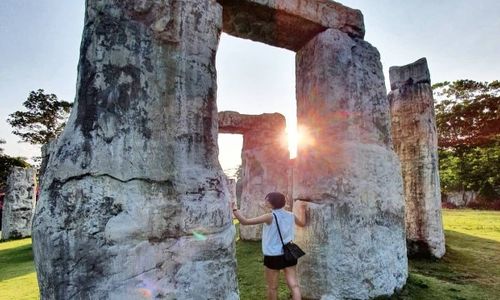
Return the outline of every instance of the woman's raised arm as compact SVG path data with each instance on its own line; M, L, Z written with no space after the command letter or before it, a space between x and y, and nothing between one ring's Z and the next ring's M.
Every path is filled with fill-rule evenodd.
M272 214L268 213L254 218L249 218L244 217L236 207L236 203L232 202L232 207L234 216L235 216L242 225L255 225L264 223L268 224L268 225L272 223Z

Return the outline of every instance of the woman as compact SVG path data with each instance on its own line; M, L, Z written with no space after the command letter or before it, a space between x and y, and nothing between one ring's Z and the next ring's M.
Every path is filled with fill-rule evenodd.
M276 192L271 192L265 198L265 206L273 210L272 212L253 218L248 219L244 217L236 207L233 201L232 206L234 216L238 219L241 225L254 225L263 223L262 240L262 249L264 256L265 274L267 285L267 299L272 300L277 299L277 290L280 270L284 270L286 281L291 292L293 300L301 300L301 295L297 279L296 268L297 261L285 261L283 253L282 243L278 233L278 229L276 225L276 218L277 218L282 237L285 244L294 239L294 223L300 226L305 226L305 202L297 202L294 206L294 213L290 213L283 209L286 203L284 194Z

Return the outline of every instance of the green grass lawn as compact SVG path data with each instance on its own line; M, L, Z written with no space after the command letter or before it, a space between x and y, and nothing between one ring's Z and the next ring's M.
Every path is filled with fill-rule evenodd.
M407 285L400 299L500 299L500 212L467 210L443 210L443 217L446 239L446 254L440 261L433 261L421 259L410 260L410 277Z
M448 299L452 300L471 299L500 299L500 212L464 210L444 210L444 224L446 232L447 253L444 258L438 261L419 259L410 260L410 277L404 290L391 299ZM31 239L18 240L0 243L0 300L21 299L38 299L38 292L31 248ZM265 299L265 288L260 242L249 242L237 241L237 248L239 290L243 300ZM282 277L279 292L279 299L289 299L289 294Z
M38 299L38 288L33 259L31 244L31 239L26 239L4 242L0 242L0 300L5 300Z

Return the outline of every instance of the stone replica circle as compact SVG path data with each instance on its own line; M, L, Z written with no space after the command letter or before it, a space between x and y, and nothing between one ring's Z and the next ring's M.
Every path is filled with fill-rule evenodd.
M138 299L146 288L153 298L180 299L238 299L234 238L235 232L228 203L231 196L217 158L219 123L217 112L215 58L221 31L296 51L298 123L309 129L313 143L299 147L293 170L293 199L309 201L309 225L297 231L297 243L309 253L299 263L300 283L304 299L366 299L391 294L402 287L408 277L404 222L403 185L398 157L394 152L391 138L390 113L379 55L376 49L364 40L363 16L360 12L327 0L174 0L168 1L132 0L87 0L75 105L65 130L54 145L45 170L39 204L36 209L33 231L35 261L42 299Z
M36 170L33 168L29 168L13 167L7 179L7 184L2 213L2 232L1 239L4 240L27 237L31 236L31 229L36 200Z
M430 76L426 59L424 58L406 66L390 68L391 91L388 96L391 104L392 118L392 133L395 149L401 161L406 205L405 217L408 254L412 256L432 256L440 259L445 253L445 243L441 212L441 197L438 162L436 121L435 117L433 93L430 83Z
M282 191L286 194L288 190L289 153L288 146L285 136L286 121L284 116L280 114L244 115L235 112L219 112L219 133L243 134L241 190L240 209L245 216L253 218L263 214L267 211L262 205L267 194L271 191ZM261 240L262 232L262 225L240 226L240 238L244 240Z

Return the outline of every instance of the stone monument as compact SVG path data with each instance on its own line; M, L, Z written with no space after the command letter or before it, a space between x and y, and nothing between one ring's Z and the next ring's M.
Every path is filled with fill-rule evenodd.
M187 1L140 1L88 0L78 71L77 93L74 106L65 129L57 141L47 165L33 227L34 252L41 299L137 299L147 295L153 298L178 299L238 299L234 241L235 231L232 221L225 178L218 162L215 56L222 27L222 6L211 0Z
M246 115L235 112L219 112L219 133L243 134L242 161L242 184L240 208L244 216L251 218L259 216L265 213L264 200L268 192L277 191L287 195L288 188L289 151L285 133L286 123L284 115L278 114ZM262 225L240 226L240 238L244 240L261 240L262 232Z
M168 1L132 0L87 0L85 21L78 72L77 95L70 118L48 161L34 223L34 254L42 299L96 298L116 299L148 297L172 299L238 299L234 237L227 185L218 161L215 57L221 31L297 52L297 111L299 125L307 127L315 143L300 148L294 166L293 198L310 201L310 225L297 232L297 241L309 253L299 264L303 296L310 299L370 298L390 294L404 285L407 275L403 190L399 161L392 148L389 109L378 51L364 40L364 26L361 12L328 0L175 0Z
M389 95L392 114L392 132L395 148L401 161L406 205L405 217L406 221L406 233L408 253L411 256L432 256L440 259L445 253L445 244L441 212L441 197L438 162L436 122L435 118L433 92L430 83L430 77L426 59L422 58L414 63L400 67L390 67L391 91Z
M33 168L29 168L13 167L7 179L7 184L2 213L2 240L27 237L31 236L31 228L36 200L36 170Z
M310 40L297 54L297 105L298 123L308 135L309 143L299 145L294 171L293 198L309 200L309 226L298 228L296 241L309 254L299 261L300 284L305 298L318 299L367 299L390 294L404 286L407 276L407 261L404 234L404 206L402 181L399 160L392 147L389 103L387 98L382 67L377 50L368 43L336 29L328 29Z

